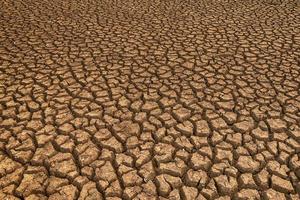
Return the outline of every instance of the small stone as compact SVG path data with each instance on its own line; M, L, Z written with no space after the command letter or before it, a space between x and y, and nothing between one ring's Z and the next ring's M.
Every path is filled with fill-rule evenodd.
M200 120L196 122L196 135L199 136L209 136L210 132L210 129L208 125L207 121L204 120Z
M139 185L143 182L143 179L139 176L135 170L130 172L129 172L125 174L122 176L122 180L124 184L125 187Z
M201 170L198 170L196 171L192 169L191 169L186 173L185 180L187 181L185 181L188 186L199 187L204 187L208 181L209 179L209 178L205 171Z
M148 101L142 106L142 110L146 112L149 112L154 109L159 107L157 103L156 102Z
M27 104L30 112L34 112L39 110L40 106L39 104L33 101L29 101L31 102L27 102L29 103Z
M255 174L255 179L259 187L263 189L267 189L269 187L268 184L269 172L268 174L267 170L264 169L261 171L256 175Z
M221 118L220 117L211 121L213 128L217 130L223 129L228 127L227 123Z
M198 190L196 188L192 187L183 186L182 189L183 199L186 200L195 200L198 194Z
M259 194L257 190L251 189L243 189L237 193L236 198L238 200L259 200L261 199Z
M184 122L177 125L176 128L179 131L185 135L190 136L193 134L193 128L194 128L192 123L189 121L184 121Z
M251 156L240 156L237 163L237 167L240 171L244 173L249 172L254 172L258 170L260 166L260 163L258 161L254 160L253 159Z
M255 138L259 140L266 141L268 140L269 135L268 131L265 131L258 127L259 128L257 128L253 130L252 129L251 135L255 137Z
M275 175L272 175L271 180L272 184L272 188L280 192L285 193L289 193L293 191L294 190L292 185L290 181L283 179Z
M180 109L173 110L173 112L175 116L175 118L182 122L187 119L191 116L191 111L183 107L178 108Z
M191 158L191 163L194 169L197 169L208 170L212 163L210 159L206 156L203 156L197 153L194 153Z
M240 184L242 188L250 188L255 189L256 187L256 185L251 173L245 173L247 174L242 174L239 178L239 184Z
M252 129L254 126L253 120L249 121L243 121L236 123L233 125L234 129L238 132L244 133Z
M278 132L285 131L287 124L286 122L281 119L277 118L273 119L274 118L269 118L268 120L267 118L267 123L269 124L271 131Z
M238 188L238 184L235 178L229 176L228 178L226 175L222 175L215 178L214 179L222 195L223 194L228 194L228 195L232 194L236 192Z
M290 135L297 140L300 141L300 127L295 125L291 127L290 131Z
M102 200L103 198L101 193L97 191L96 184L93 182L89 182L85 184L82 189L80 193L79 199L93 199Z
M233 155L231 151L225 150L218 148L216 150L216 161L220 162L226 160L230 162L228 163L232 163L233 159Z
M137 194L141 193L142 189L140 186L134 186L132 187L126 187L124 191L123 192L123 196L126 197L122 199L133 199Z
M263 198L266 200L286 200L285 195L282 193L276 191L272 189L269 189L263 192Z
M2 121L1 126L8 127L13 126L17 123L16 122L14 119L10 118L8 119L6 119Z
M160 175L156 177L155 180L155 181L158 186L158 193L163 196L164 196L168 195L171 191L171 187L170 186L165 179L163 175Z

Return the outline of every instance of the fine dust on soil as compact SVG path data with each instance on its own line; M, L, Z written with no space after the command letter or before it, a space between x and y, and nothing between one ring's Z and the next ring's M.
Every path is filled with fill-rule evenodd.
M199 200L212 199L226 200L239 199L299 200L300 186L300 16L300 4L293 0L104 0L0 0L0 200L24 199L29 200L70 200L171 199Z

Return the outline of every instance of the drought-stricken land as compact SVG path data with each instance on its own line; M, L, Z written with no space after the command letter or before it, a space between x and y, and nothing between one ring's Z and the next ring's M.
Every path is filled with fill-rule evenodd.
M300 185L300 9L296 0L185 0L111 0L1 0L0 5L0 199L52 200L145 199L181 199L192 200L217 199L221 200L240 199L299 200Z

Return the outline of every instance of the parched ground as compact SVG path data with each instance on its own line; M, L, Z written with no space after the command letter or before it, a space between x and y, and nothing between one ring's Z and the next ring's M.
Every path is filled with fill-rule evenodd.
M31 200L73 200L168 199L201 200L210 199L227 200L231 199L300 200L300 1L294 0L193 0L0 0L0 200L22 199Z

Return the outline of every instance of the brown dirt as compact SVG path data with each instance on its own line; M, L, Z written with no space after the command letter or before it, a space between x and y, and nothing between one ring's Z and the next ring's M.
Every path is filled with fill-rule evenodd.
M55 200L92 199L184 199L188 200L219 199L300 199L300 25L300 4L291 0L153 0L119 0L115 1L95 0L1 0L0 5L0 199Z

